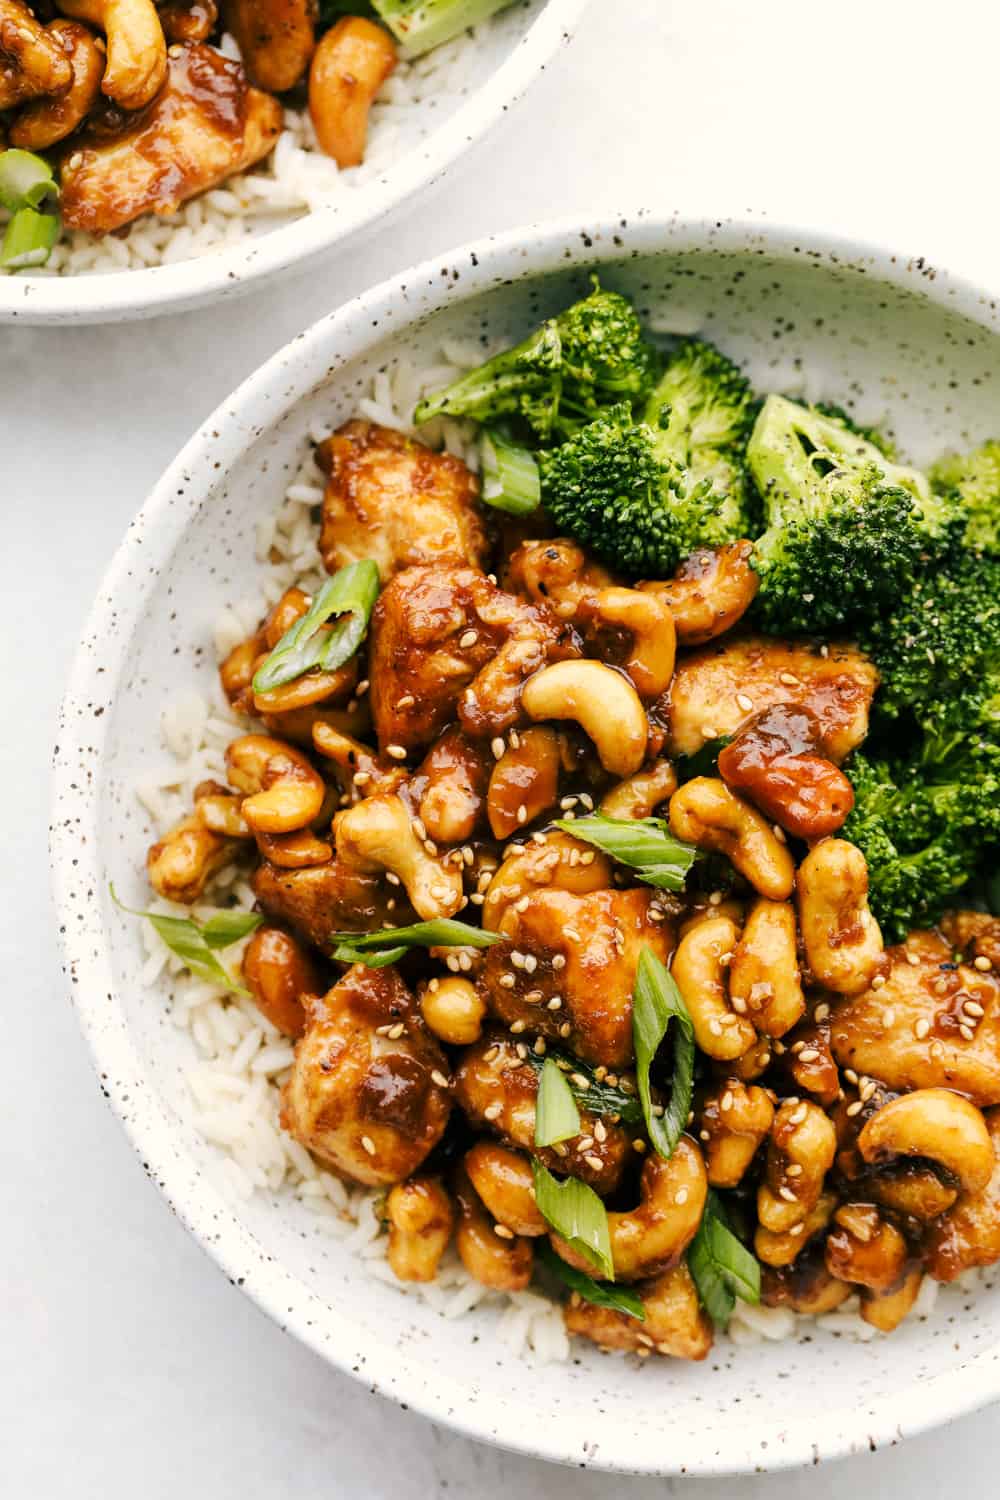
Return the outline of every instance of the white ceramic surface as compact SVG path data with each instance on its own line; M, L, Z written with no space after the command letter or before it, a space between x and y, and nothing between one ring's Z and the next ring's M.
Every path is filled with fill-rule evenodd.
M583 288L588 267L602 261L605 282L632 293L641 312L662 328L701 329L749 366L759 386L858 401L863 416L883 416L915 460L992 432L1000 364L1000 315L990 294L880 249L827 236L736 222L661 221L640 215L588 227L562 224L517 232L440 257L355 301L280 352L216 411L171 467L130 529L101 588L81 645L64 709L56 761L53 850L56 897L75 1000L108 1096L148 1170L182 1219L229 1275L284 1327L373 1388L474 1436L569 1463L650 1473L750 1472L860 1450L937 1423L1000 1395L996 1292L946 1298L932 1319L866 1346L822 1336L748 1350L721 1343L702 1367L653 1360L643 1369L578 1348L573 1363L526 1374L491 1336L489 1312L449 1324L380 1282L314 1231L307 1211L289 1200L260 1197L234 1210L212 1186L210 1149L189 1128L182 1077L189 1040L170 1024L161 998L137 988L141 951L135 927L109 904L109 878L127 900L142 897L141 867L147 831L130 787L140 770L163 759L156 730L162 702L195 679L211 682L210 624L219 599L241 597L253 570L253 522L275 506L312 423L343 420L375 370L396 354L432 359L443 336L516 335Z
M504 117L570 38L588 0L522 0L483 29L472 94L380 176L363 187L347 189L332 207L313 212L226 249L158 268L83 275L43 276L0 276L0 320L50 324L97 323L153 316L244 293L258 280L305 267L351 237L364 238L416 193L429 191L461 156Z

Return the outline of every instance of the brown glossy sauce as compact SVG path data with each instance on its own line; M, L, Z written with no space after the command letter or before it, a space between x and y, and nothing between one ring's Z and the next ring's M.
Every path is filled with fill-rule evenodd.
M854 804L853 790L844 774L822 754L822 730L816 715L802 706L778 704L755 715L718 757L718 772L732 789L745 792L767 817L795 836L812 840L832 833L840 827Z
M407 1054L393 1054L371 1061L359 1090L359 1112L362 1118L389 1125L415 1138L423 1128L424 1106L430 1084L428 1071L421 1062Z

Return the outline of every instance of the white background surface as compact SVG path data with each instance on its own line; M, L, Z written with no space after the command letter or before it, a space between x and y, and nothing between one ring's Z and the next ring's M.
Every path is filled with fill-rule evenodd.
M83 616L112 550L158 473L206 413L283 341L359 289L455 242L542 216L635 207L757 213L854 230L1000 286L994 158L1000 10L971 0L842 0L834 7L779 0L596 0L576 41L495 137L390 229L303 279L257 289L249 299L164 322L81 330L0 329L0 675L3 884L0 917L4 1068L0 1170L0 1493L42 1500L306 1497L546 1496L584 1500L683 1493L704 1498L845 1500L861 1488L920 1500L982 1484L1000 1461L1000 1436L993 1411L888 1451L805 1472L739 1481L629 1481L549 1468L462 1441L372 1397L286 1338L225 1281L179 1227L141 1171L98 1089L59 976L46 870L47 767L60 693Z

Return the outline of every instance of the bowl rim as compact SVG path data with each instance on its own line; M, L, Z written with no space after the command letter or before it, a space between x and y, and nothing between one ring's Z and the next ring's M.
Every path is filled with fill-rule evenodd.
M0 276L0 324L83 324L144 319L242 295L265 277L305 270L310 263L363 237L419 191L435 185L451 165L489 133L552 61L560 46L570 41L589 0L548 0L498 69L417 148L408 152L371 183L330 210L310 211L288 224L231 247L170 265L73 276Z
M195 1240L266 1314L331 1364L378 1392L465 1436L544 1459L612 1472L658 1475L732 1475L808 1465L893 1443L983 1407L1000 1397L1000 1367L988 1352L859 1407L849 1423L838 1414L754 1424L743 1437L719 1440L706 1425L689 1432L683 1454L643 1452L641 1437L620 1430L571 1445L558 1422L504 1426L505 1396L464 1403L461 1381L435 1368L432 1385L421 1359L359 1345L357 1331L340 1309L314 1296L287 1267L253 1256L250 1233L210 1180L192 1169L155 1094L141 1089L143 1067L123 1025L107 1028L115 1000L98 833L102 757L112 715L103 711L117 699L131 641L157 580L157 564L168 563L202 497L264 432L279 423L314 387L388 335L406 330L453 303L512 282L667 249L819 256L950 307L979 325L1000 332L1000 302L989 289L884 244L753 216L656 215L643 211L586 221L574 216L518 228L462 246L387 280L325 317L272 356L208 417L170 465L125 533L101 582L74 658L61 711L53 763L50 862L65 974L101 1086L147 1172ZM308 1313L320 1305L335 1337L324 1338ZM106 653L100 660L89 644L98 640Z

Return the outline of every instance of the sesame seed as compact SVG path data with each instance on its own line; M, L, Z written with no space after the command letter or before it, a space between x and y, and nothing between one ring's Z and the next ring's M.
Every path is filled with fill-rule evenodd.
M493 1227L494 1232L497 1236L507 1240L513 1240L515 1236L513 1231L503 1224L495 1223Z
M711 892L708 898L708 904L712 906L717 906L721 904L723 899L722 891L714 890L716 891Z
M709 1130L704 1128L699 1131L699 1137L701 1140L706 1142L710 1140L711 1136Z
M808 1111L806 1104L799 1104L788 1117L791 1125L796 1126L804 1122L807 1117Z
M524 969L528 974L532 974L537 970L538 964L537 958L532 954L528 954L524 956Z
M799 1061L806 1063L816 1061L820 1056L820 1052L815 1048L803 1048L799 1053Z
M844 1070L844 1075L848 1082L856 1085L858 1082L858 1075L855 1070L848 1068Z
M848 1116L852 1117L860 1113L863 1107L862 1101L860 1099L847 1106L846 1113Z
M973 960L975 968L981 972L988 972L992 967L991 959L980 954Z
M720 1107L722 1111L729 1111L734 1103L732 1090L727 1090L723 1096Z
M400 878L394 872L388 871L386 874L386 879L389 884L398 887L401 885Z
M753 710L753 700L744 693L737 693L736 698L737 704L742 711L749 712Z
M687 1201L689 1194L687 1187L682 1187L674 1194L674 1204L681 1207Z
M458 973L460 969L459 960L456 955L448 955L445 961L447 967L451 973Z
M460 970L464 973L470 972L472 968L472 959L468 953L463 952L458 955L458 962Z
M740 1015L744 1015L747 1010L747 1002L743 997L736 995L731 995L730 1001L733 1011Z
M500 976L499 983L500 987L507 989L513 989L516 983L516 979L514 975L507 973Z
M559 1156L565 1158L569 1153L569 1147L563 1142L557 1142L552 1144L551 1149Z
M860 1097L862 1102L867 1102L875 1094L877 1085L874 1080L868 1079L862 1085L860 1091Z
M644 1154L646 1150L646 1145L644 1141L640 1139L634 1139L632 1142L632 1147L634 1151L639 1154Z
M896 1017L893 1009L890 1008L883 1011L882 1018L883 1024L886 1028L890 1028L894 1025Z
M367 678L360 681L355 689L355 696L360 697L364 695L368 690L370 686L370 682Z
M800 685L800 680L794 674L784 671L779 674L779 679L782 684L788 686L796 686Z
M560 1010L562 1007L562 999L558 996L553 996L547 1003L547 1009L554 1012Z
M427 838L423 841L423 846L428 855L433 857L436 856L438 852L436 844L431 839Z
M916 1039L923 1040L928 1034L930 1030L930 1023L925 1017L917 1020L913 1028Z
M709 1029L711 1033L716 1036L720 1036L722 1033L722 1027L719 1020L713 1018L709 1023Z
M521 742L520 737L516 729L511 729L509 733L508 739L510 747L515 750L520 748Z
M908 964L913 967L919 966L919 959L917 955L905 949L905 957ZM882 978L882 982L885 983L884 976L878 976ZM873 987L875 987L874 982L873 983Z
M372 1156L376 1155L376 1148L374 1143L368 1135L364 1135L361 1139L362 1146L366 1153Z
M497 736L491 741L491 750L493 755L496 760L500 760L503 756L506 750L506 745L504 741L501 737Z
M467 649L476 644L478 637L476 630L471 629L464 632L460 638L458 643L460 649Z
M392 758L398 760L405 760L407 753L405 747L397 744L389 744L386 748L386 754Z
M526 805L522 802L518 807L516 813L516 820L519 825L524 825L527 821L528 814Z
M647 913L649 920L655 923L662 922L665 918L665 913L661 907L654 905L650 905Z
M884 975L876 975L872 982L871 988L874 990L878 990L885 986L886 978Z
M786 1185L782 1185L778 1191L780 1196L784 1201L791 1202L797 1202L797 1198L795 1192Z
M497 1119L502 1112L502 1105L500 1101L495 1101L487 1106L483 1112L484 1118L491 1121Z
M569 927L564 927L563 930L565 936L571 940L578 942L582 941L580 934L576 929Z
M493 1045L488 1049L484 1055L484 1060L487 1062L491 1062L496 1058L500 1050L498 1045Z
M440 1070L434 1069L431 1073L431 1079L439 1088L447 1088L449 1085L449 1079Z
M577 1072L570 1073L571 1081L580 1089L586 1091L591 1087L590 1079L581 1073Z
M413 706L416 700L413 694L405 694L398 699L395 706L397 710L402 710Z
M964 1040L970 1042L974 1040L974 1033L971 1027L966 1024L961 1024L959 1027L959 1031Z
M967 1000L963 1006L964 1012L969 1016L978 1019L984 1016L985 1012L984 1007L974 1000Z
M603 1170L603 1163L600 1157L594 1154L585 1154L584 1161L596 1172Z
M577 1140L577 1149L582 1152L592 1149L594 1143L594 1139L592 1135L580 1135Z
M530 1053L525 1043L520 1042L516 1044L515 1049L518 1057L521 1061L525 1061Z
M539 989L535 988L526 992L522 997L525 1003L532 1004L537 1004L541 1002L543 998L543 992Z
M400 1038L403 1034L405 1029L404 1024L400 1022L390 1027L386 1034L390 1039L395 1040Z
M568 810L575 807L578 801L577 796L569 795L562 798L559 805L562 810Z
M541 1056L545 1054L547 1050L545 1040L540 1037L535 1040L533 1051L534 1050L535 1054Z
M830 1004L823 1002L815 1007L814 1012L814 1021L820 1023L828 1019L831 1011Z
M564 969L567 961L564 955L557 954L552 957L551 964L553 970L560 971Z
M792 1163L786 1169L786 1176L794 1178L802 1175L803 1168L800 1164Z
M362 770L355 772L352 779L357 786L362 787L372 780L372 776L370 772Z
M561 1038L567 1038L571 1035L572 1029L572 1024L568 1021L559 1026L559 1034Z
M594 1127L594 1135L596 1140L603 1143L607 1137L607 1132L606 1128L601 1120L596 1120Z
M804 1223L800 1222L790 1228L789 1233L792 1237L797 1237L803 1233L805 1227Z
M511 1023L509 1029L512 1034L518 1035L522 1033L526 1030L526 1022L522 1019L518 1019Z
M510 954L510 961L514 968L522 970L525 966L525 955L518 950L512 950Z

